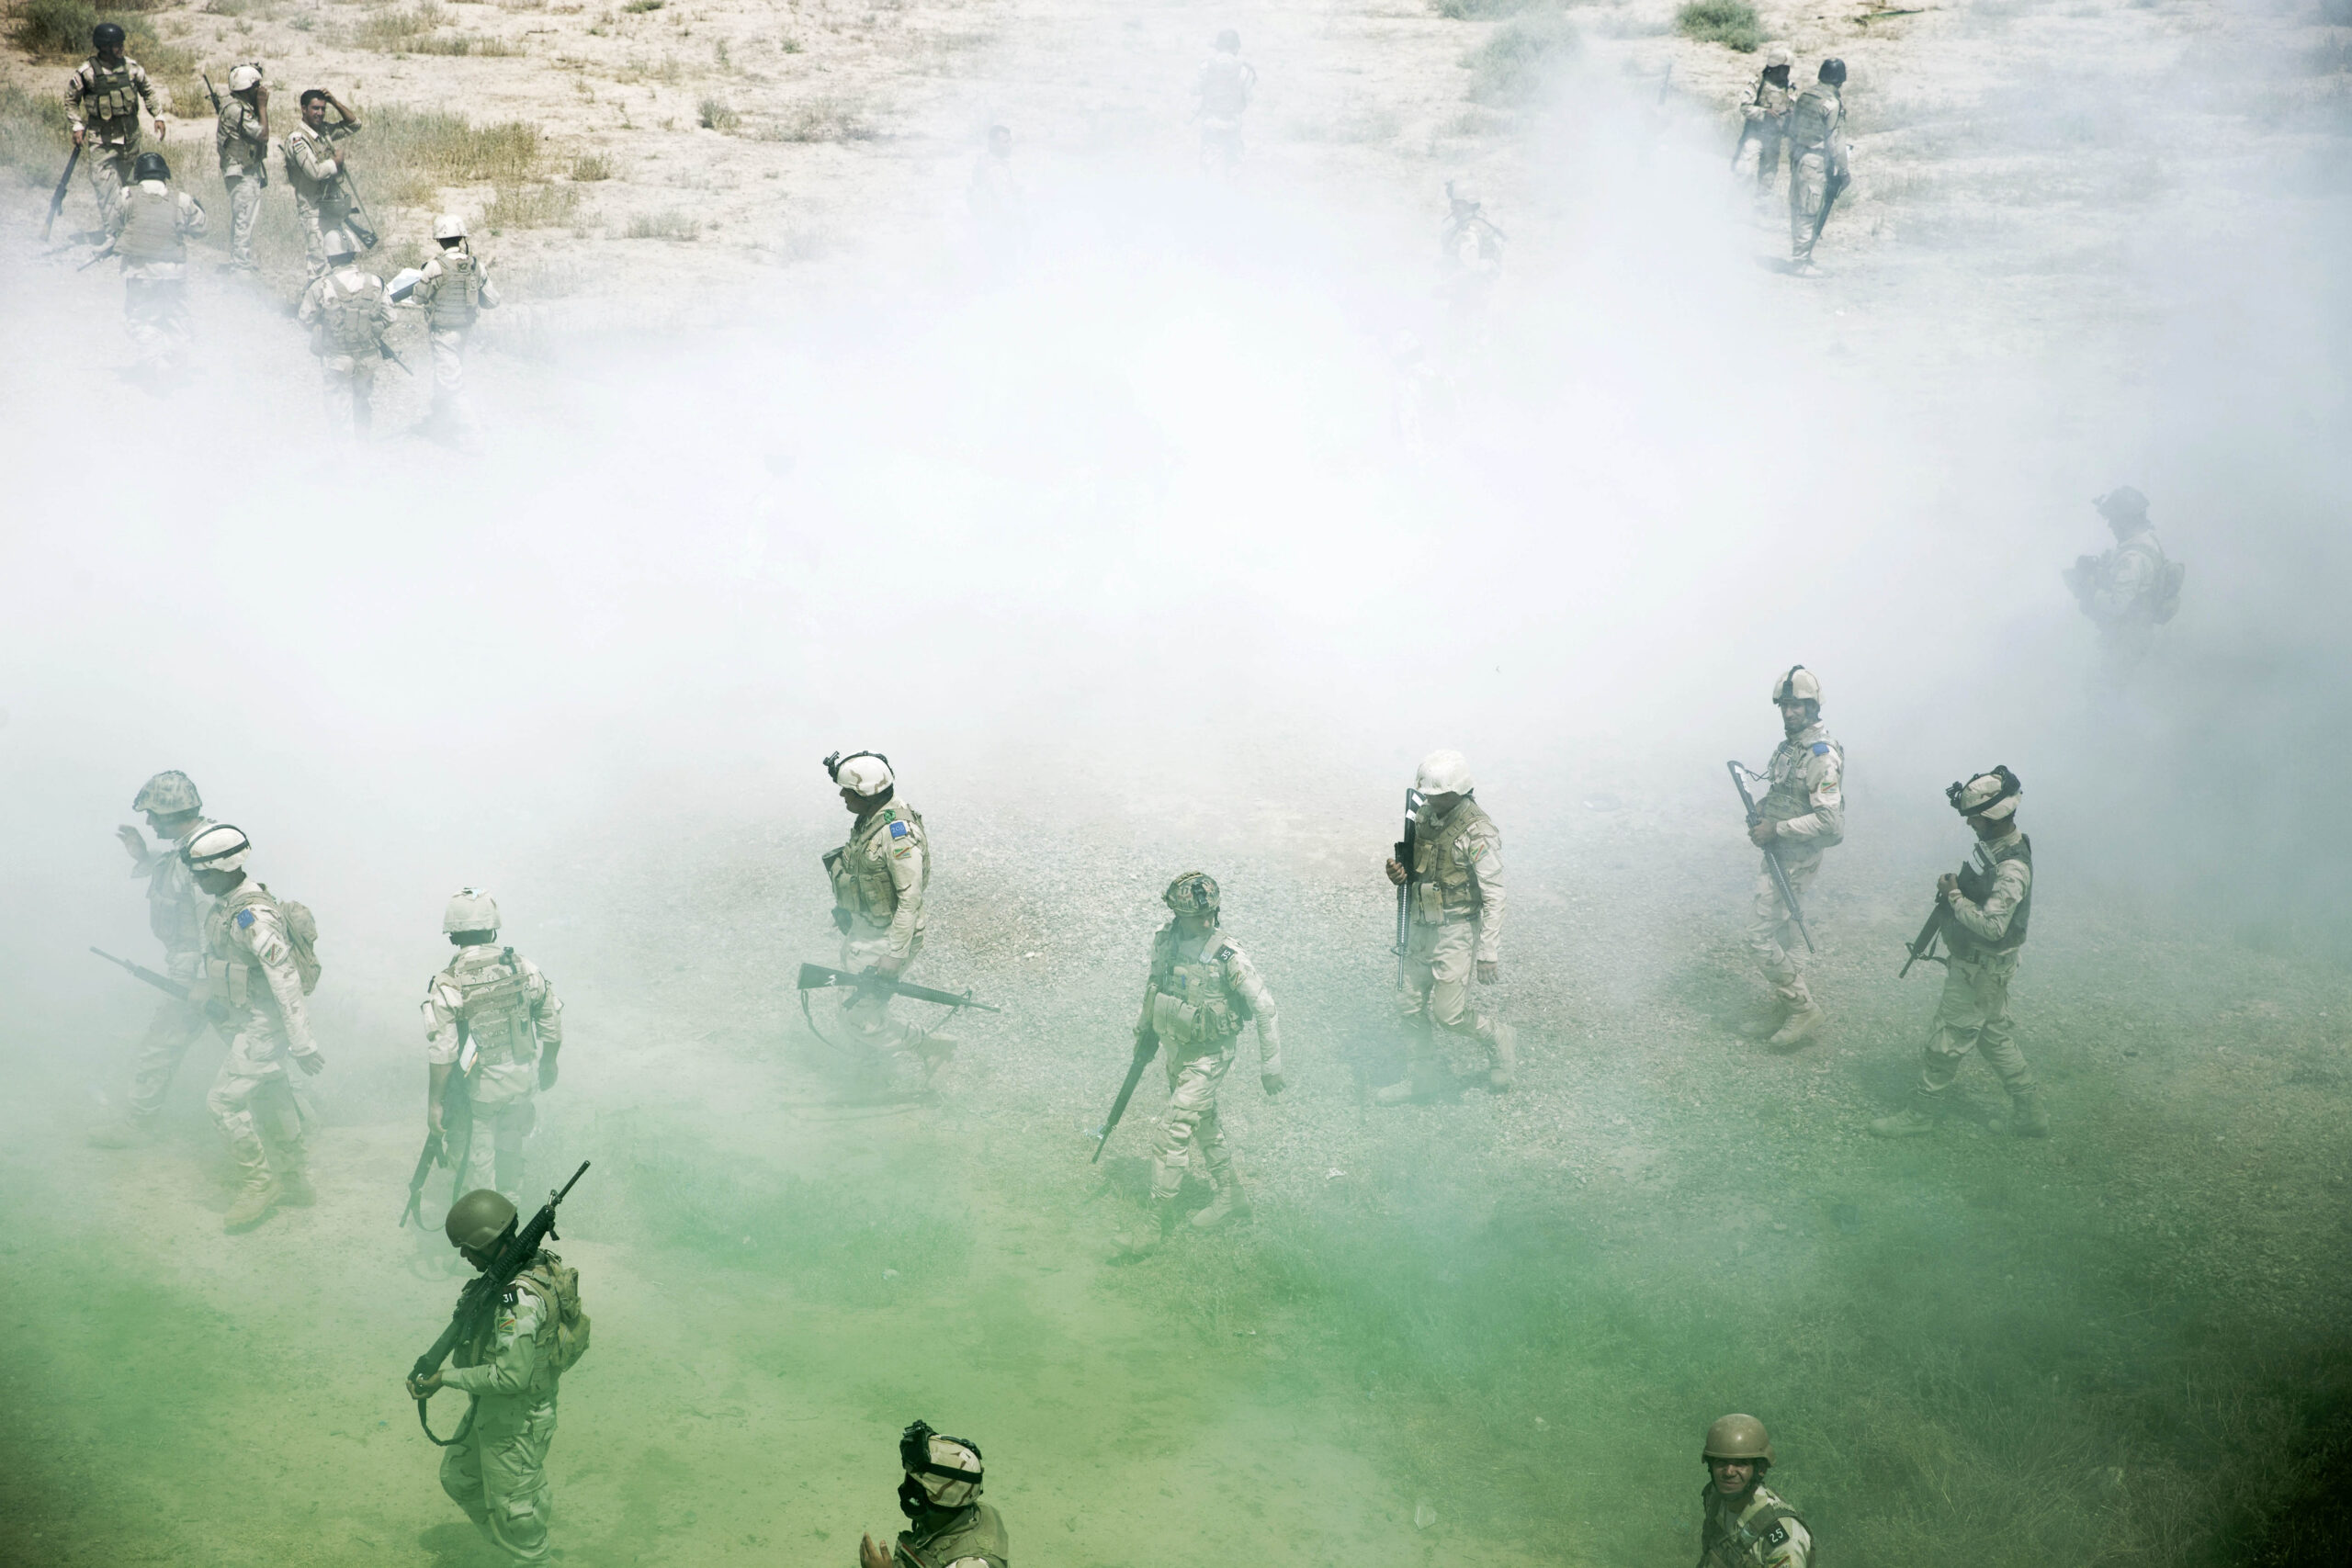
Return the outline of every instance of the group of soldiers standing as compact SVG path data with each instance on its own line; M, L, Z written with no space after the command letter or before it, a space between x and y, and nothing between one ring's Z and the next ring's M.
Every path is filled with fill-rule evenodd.
M298 121L277 143L304 245L307 286L296 311L319 361L330 419L339 432L364 439L371 428L373 378L386 360L399 361L390 344L395 304L412 304L425 314L432 359L433 417L462 449L479 446L478 424L465 386L465 346L481 311L499 305L498 292L457 213L435 218L433 254L390 283L359 265L358 255L379 243L350 179L348 141L363 125L331 91L313 87L300 95ZM193 337L187 296L187 242L209 232L209 218L196 197L176 187L165 155L143 148L146 113L159 142L167 132L161 104L143 67L125 54L125 29L108 21L93 28L93 55L69 76L64 96L74 157L85 167L103 243L92 260L112 254L123 264L126 324L146 371L167 380L187 367ZM230 202L229 274L254 276L254 232L270 175L270 96L260 67L247 62L231 70L226 95L216 94L215 156Z
M1792 81L1795 55L1784 45L1769 49L1765 65L1741 109L1744 128L1731 161L1736 171L1747 146L1756 147L1755 174L1759 200L1770 194L1785 152L1789 170L1788 202L1792 270L1812 271L1814 250L1836 199L1850 180L1849 152L1844 134L1845 110L1841 94L1849 73L1842 59L1823 59L1813 82L1800 86Z

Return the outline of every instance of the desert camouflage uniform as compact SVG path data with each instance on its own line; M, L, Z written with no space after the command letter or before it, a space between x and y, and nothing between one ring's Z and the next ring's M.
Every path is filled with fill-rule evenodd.
M131 169L143 143L140 106L160 119L163 112L144 68L126 56L120 65L109 67L94 55L70 74L63 96L69 127L85 130L80 160L97 209L98 229L111 226L123 188L131 183Z
M484 943L464 947L429 984L424 1009L429 1066L449 1066L463 1077L471 1116L470 1131L450 1148L455 1196L493 1187L520 1207L524 1145L536 1122L536 1096L541 1055L552 1056L562 1043L561 1004L537 966L509 949Z
M146 878L151 930L164 947L164 973L173 980L193 987L198 979L205 948L208 899L197 887L181 852L188 840L213 823L198 814L166 844L135 856L130 875ZM204 1030L208 1021L201 1003L166 996L157 1007L134 1060L129 1110L135 1122L151 1123L188 1047Z
M298 220L303 233L308 277L314 282L331 271L323 248L322 231L345 226L354 211L339 164L333 130L314 130L306 122L298 122L280 142L286 172L295 197Z
M1817 721L1781 743L1768 765L1769 789L1758 807L1764 819L1778 824L1770 855L1775 852L1801 905L1826 850L1843 840L1842 747L1828 737L1825 727ZM1760 865L1754 883L1747 943L1778 999L1792 1010L1814 1006L1804 977L1803 943L1768 867Z
M253 231L263 199L269 147L259 109L232 93L222 96L216 126L216 153L220 172L229 194L231 212L230 248L232 265L248 270L254 269Z
M1981 905L1956 889L1944 896L1947 910L1944 934L1950 952L1947 976L1923 1057L1920 1092L1937 1097L1951 1088L1972 1047L1984 1056L2015 1100L2035 1088L2035 1076L2014 1042L2007 994L2029 925L2032 874L2030 840L2013 826L2007 834L1983 845L1993 863L1993 880Z
M381 278L348 265L316 280L304 294L298 310L299 321L312 328L312 353L319 357L330 421L338 433L363 438L372 426L372 386L381 357L380 347L392 327L391 309Z
M186 299L187 238L207 232L208 217L194 197L157 179L138 182L120 193L109 228L124 279L126 327L145 366L167 371L178 365L192 340Z
M1257 77L1255 70L1238 56L1221 51L1214 52L1199 66L1194 87L1201 134L1201 159L1204 168L1217 167L1229 173L1243 155L1241 119L1249 106Z
M1757 185L1759 194L1769 190L1778 175L1783 147L1788 138L1789 111L1796 96L1795 88L1760 74L1749 98L1740 107L1757 151Z
M2103 677L2109 685L2120 684L2146 656L2154 643L2156 602L2163 587L2166 559L2154 527L2143 525L2091 562L2081 600L2083 611L2098 625Z
M1842 130L1846 116L1840 88L1833 83L1818 81L1805 87L1796 97L1786 121L1786 137L1791 159L1790 198L1792 259L1798 262L1810 261L1815 241L1814 230L1833 172L1841 181L1849 174L1849 152Z
M1170 1093L1155 1142L1151 1195L1155 1201L1176 1197L1194 1148L1199 1149L1204 1174L1231 1206L1246 1207L1218 1114L1217 1092L1235 1059L1239 1034L1246 1022L1255 1021L1262 1077L1280 1077L1282 1068L1276 1006L1254 966L1223 931L1212 928L1197 942L1183 936L1173 920L1157 931L1136 1032L1157 1036Z
M461 437L471 438L476 431L476 418L464 387L464 350L481 309L496 309L501 299L485 265L465 243L440 252L425 263L411 299L427 311L435 389L435 412L445 416Z
M1702 1553L1698 1568L1807 1568L1813 1555L1813 1542L1807 1528L1781 1497L1759 1483L1751 1489L1735 1515L1732 1500L1727 1500L1711 1484L1702 1491Z
M443 1385L472 1395L472 1421L465 1440L444 1450L439 1479L447 1494L464 1509L485 1538L516 1562L536 1562L547 1560L553 1499L545 1464L557 1427L560 1373L556 1362L560 1297L545 1270L561 1260L543 1249L503 1295L495 1315L475 1339L458 1346L451 1367L441 1374Z
M894 964L902 980L922 951L926 932L925 895L931 872L931 855L921 815L896 798L856 820L847 842L825 858L841 921L844 917L840 967L854 974L882 964ZM845 990L842 993L840 1019L854 1038L881 1056L908 1050L926 1058L927 1032L889 1019L890 995Z
M920 1535L913 1529L900 1532L896 1540L892 1560L895 1568L1009 1568L1009 1538L1000 1513L991 1506L975 1501Z
M271 1187L274 1173L302 1177L306 1159L304 1120L288 1073L288 1055L315 1053L301 983L283 914L265 886L247 880L215 902L206 919L201 995L226 1004L230 1014L220 1027L230 1043L206 1103L227 1138L249 1193ZM261 1132L265 1116L277 1146L275 1166Z
M1504 1024L1471 1008L1469 988L1476 963L1499 963L1505 900L1499 832L1474 797L1465 795L1445 818L1419 819L1415 829L1408 944L1397 1003L1405 1027L1408 1076L1419 1082L1440 1065L1431 1027L1481 1043L1495 1071L1508 1075L1511 1069Z

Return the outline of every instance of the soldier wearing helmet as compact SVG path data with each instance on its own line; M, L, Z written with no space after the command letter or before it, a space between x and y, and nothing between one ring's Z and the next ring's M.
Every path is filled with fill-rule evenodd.
M224 1228L233 1233L257 1225L279 1201L303 1207L316 1201L306 1170L305 1121L286 1070L288 1059L309 1076L322 1071L326 1062L311 1033L305 998L318 973L308 953L316 934L306 908L281 902L245 871L251 843L239 828L216 822L191 836L181 852L197 887L215 900L207 917L198 996L224 1009L222 1027L230 1044L206 1100L242 1171L241 1192L224 1217ZM273 1136L264 1139L265 1119Z
M497 942L502 920L493 897L469 886L453 894L445 909L444 931L458 953L429 983L424 1006L428 1070L427 1120L430 1132L443 1138L457 1192L493 1188L518 1201L523 1190L523 1147L536 1123L536 1091L555 1085L562 1039L561 1003L537 965ZM454 1096L463 1096L464 1125L454 1130L447 1123Z
M159 142L167 135L163 107L143 67L125 55L126 31L119 24L107 20L93 28L93 54L71 73L63 96L72 142L82 150L81 159L97 210L97 228L102 231L111 224L123 189L133 181L132 169L142 142L140 107L148 109Z
M443 425L460 449L472 450L479 447L478 425L464 384L464 357L468 339L481 310L497 308L501 299L484 262L473 253L462 216L447 212L435 219L435 254L424 262L407 302L425 310L435 378L432 417Z
M1792 1507L1762 1482L1773 1463L1772 1445L1763 1424L1752 1416L1735 1414L1722 1416L1709 1427L1702 1451L1711 1477L1702 1495L1702 1523L1701 1568L1806 1568L1814 1550L1809 1530Z
M2093 503L2109 526L2117 544L2098 557L2083 556L2063 575L2082 611L2097 626L2100 647L2100 685L2106 691L2120 689L2154 646L2155 626L2170 620L2177 608L2182 569L2168 561L2149 517L2147 497L2126 484L2095 499Z
M230 195L230 269L249 275L257 271L253 252L253 231L267 181L266 164L269 149L268 91L257 63L233 66L228 78L229 94L220 101L216 129L216 156L222 180Z
M154 845L135 825L119 826L117 836L132 861L131 876L146 880L150 929L164 947L165 975L181 984L194 986L200 965L208 899L197 888L180 852L191 838L209 825L198 788L186 773L174 770L152 776L134 796L133 810L144 814ZM118 1149L153 1141L156 1116L179 1063L208 1021L201 1005L167 997L157 1007L135 1055L125 1119L94 1129L88 1141L96 1146Z
M1961 1067L1973 1047L1994 1070L2011 1099L2010 1130L2022 1136L2047 1136L2049 1116L2031 1068L2014 1042L2007 994L2029 929L2033 882L2031 842L2016 823L2022 784L2005 765L1986 773L1948 787L1946 798L1976 834L1975 860L1959 874L1946 874L1937 883L1939 934L1949 949L1946 979L1922 1058L1920 1079L1908 1108L1870 1124L1882 1136L1908 1136L1932 1132L1940 1120Z
M1381 1104L1396 1104L1439 1089L1447 1066L1432 1029L1479 1043L1487 1056L1486 1086L1495 1093L1506 1092L1516 1081L1515 1030L1488 1012L1476 1010L1470 1004L1470 981L1487 987L1498 982L1505 902L1499 832L1475 797L1473 780L1462 753L1449 750L1431 752L1418 768L1411 866L1391 857L1384 868L1391 883L1408 888L1408 926L1406 950L1400 956L1399 1006L1405 1032L1406 1075L1374 1095Z
M1276 1005L1253 964L1220 929L1221 894L1216 882L1204 872L1187 872L1172 881L1162 896L1173 918L1155 933L1136 1035L1139 1046L1157 1042L1170 1092L1155 1143L1147 1223L1122 1240L1129 1254L1155 1250L1175 1226L1177 1196L1194 1150L1216 1190L1213 1201L1192 1217L1201 1229L1250 1217L1250 1206L1225 1140L1217 1101L1217 1093L1237 1055L1244 1024L1256 1024L1262 1091L1275 1097L1284 1087Z
M319 358L330 423L338 434L365 440L372 427L372 386L394 320L383 280L356 265L355 242L342 228L327 230L318 242L330 270L312 283L303 295L297 312L299 322L311 329L311 352Z
M1784 739L1775 750L1764 776L1769 787L1758 806L1761 819L1749 830L1752 841L1778 860L1801 904L1827 849L1842 841L1842 746L1830 738L1820 720L1821 685L1813 671L1799 664L1791 668L1774 685L1771 698L1784 722ZM1826 1019L1803 976L1804 944L1768 866L1760 866L1755 879L1747 942L1771 990L1770 1009L1747 1032L1779 1050L1792 1049L1812 1036Z
M1848 73L1844 61L1832 58L1821 62L1815 83L1806 85L1791 106L1785 131L1791 162L1790 207L1792 270L1811 272L1812 257L1826 209L1849 179L1849 148L1842 129L1846 118L1841 92Z
M1201 129L1200 163L1204 172L1216 172L1230 181L1243 152L1241 120L1254 92L1257 72L1240 57L1241 42L1238 31L1228 28L1217 33L1211 53L1198 69L1194 85L1195 116Z
M910 1522L889 1551L869 1534L861 1534L859 1568L1008 1568L1010 1541L1001 1517L994 1507L979 1501L985 1472L979 1449L971 1439L941 1436L920 1419L903 1429L899 1452L904 1475L899 1489L899 1506Z
M1747 99L1740 106L1744 124L1740 141L1731 159L1736 173L1742 153L1749 143L1757 147L1756 186L1759 198L1770 190L1778 177L1790 109L1796 95L1791 80L1794 55L1786 45L1774 45L1767 51L1766 62Z
M833 920L842 936L842 968L901 978L922 952L927 930L925 901L932 863L922 815L897 795L895 775L887 758L872 750L828 756L824 764L854 824L846 842L822 858L834 895ZM869 1048L874 1065L886 1072L910 1059L925 1081L952 1056L958 1043L953 1038L890 1019L888 994L843 989L840 1018L852 1035Z
M120 193L107 227L112 253L120 259L125 289L125 321L143 369L167 378L182 367L191 337L186 300L187 239L207 233L209 219L193 196L174 187L168 164L161 152L140 152L132 165L132 183Z
M461 1437L444 1449L439 1478L446 1493L463 1509L487 1540L514 1561L529 1563L548 1560L552 1499L546 1464L557 1426L560 1378L587 1349L589 1324L581 1305L578 1270L564 1265L560 1256L542 1247L515 1277L475 1337L456 1346L449 1368L405 1385L412 1398L424 1399L444 1388L466 1392L471 1402ZM487 1269L517 1224L517 1208L496 1190L468 1191L448 1211L444 1231L464 1259L478 1270Z

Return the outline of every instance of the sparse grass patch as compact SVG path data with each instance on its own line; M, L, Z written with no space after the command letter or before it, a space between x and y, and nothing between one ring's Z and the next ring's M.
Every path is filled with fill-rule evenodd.
M657 213L634 216L628 220L624 231L625 237L632 239L661 239L691 241L698 237L702 226L699 220L686 212L673 209Z
M391 106L370 111L354 169L366 193L389 202L423 206L435 205L441 187L488 182L502 187L522 186L538 177L544 152L537 127L518 120L478 125L458 114ZM379 191L369 177L379 169L387 184Z
M559 185L533 185L529 186L501 186L482 218L483 224L493 231L560 227L570 224L581 200L576 187Z
M787 37L783 39L779 46L781 52L788 54L796 54L803 51L803 47L797 39Z
M69 140L62 104L54 94L33 95L14 83L0 85L0 165L23 170L27 184L36 187L54 178L67 153Z
M699 107L699 122L702 127L724 133L731 133L740 127L741 119L741 114L724 101L716 97L705 96Z
M1718 43L1742 53L1754 52L1763 42L1762 28L1755 8L1746 0L1690 0L1676 13L1676 29L1696 41Z
M591 183L607 180L613 176L613 169L610 162L603 153L582 153L574 157L570 176L576 183Z
M1516 16L1530 10L1556 8L1556 0L1432 0L1431 8L1436 15L1449 19L1476 21L1498 19Z
M808 99L789 108L777 121L762 131L759 140L789 142L817 142L866 140L876 134L853 103L832 96Z
M1547 88L1557 71L1576 53L1580 45L1576 31L1565 19L1555 16L1517 18L1496 28L1483 43L1463 57L1472 75L1468 95L1475 102L1494 105L1520 105L1534 101Z
M43 59L81 58L89 54L91 31L102 18L99 10L85 0L25 0L13 10L8 26L9 39L28 53ZM186 76L196 67L194 58L184 49L163 41L147 23L125 8L108 8L105 18L116 21L126 29L126 53L147 69L152 77Z
M627 14L645 14L663 9L666 0L628 0L621 8Z

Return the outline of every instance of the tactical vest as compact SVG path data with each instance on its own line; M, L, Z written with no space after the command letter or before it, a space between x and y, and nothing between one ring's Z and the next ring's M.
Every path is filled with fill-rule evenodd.
M874 818L857 830L847 844L826 858L827 870L833 886L836 904L875 924L888 924L896 913L899 895L888 867L891 824L904 822L920 840L922 863L920 886L927 889L932 866L927 835L922 834L922 818L911 808L895 801L878 809ZM878 853L870 852L877 837L885 841Z
M2026 894L2014 908L2001 941L1994 943L1983 942L1955 922L1949 922L1951 943L1969 956L2016 952L2026 940L2034 887L2031 874L2032 860L2030 836L2020 833L2014 843L1988 851L1996 865L2009 860L2022 860L2030 873ZM1994 874L1972 863L1961 870L1957 880L1962 896L1981 905L1991 889Z
M1186 1055L1200 1055L1211 1051L1229 1051L1250 1014L1248 1003L1231 986L1227 964L1236 949L1218 932L1212 931L1204 945L1205 957L1180 959L1178 935L1173 924L1161 928L1155 937L1151 974L1153 1031L1169 1049Z
M1825 146L1842 119L1842 104L1836 89L1826 84L1817 82L1805 87L1798 96L1791 110L1788 124L1788 139L1800 147L1809 149Z
M446 330L470 328L479 315L481 273L477 258L462 246L445 251L436 258L442 269L432 294L429 309L430 326Z
M357 355L375 351L379 342L376 308L384 289L381 282L371 276L348 268L330 276L325 281L322 307L325 343L337 354Z
M590 1343L591 1321L582 1307L578 1286L578 1270L563 1264L559 1255L542 1249L515 1279L511 1291L531 1292L540 1309L538 1325L533 1337L537 1359L531 1382L515 1398L534 1401L552 1393L560 1376L584 1357ZM453 1359L460 1366L478 1366L492 1359L496 1325L494 1314L468 1343L461 1345Z
M154 189L162 182L140 182L123 191L123 226L116 241L116 254L130 263L186 263L187 246L179 227L179 197L166 186Z
M1796 739L1785 739L1776 750L1766 770L1770 787L1757 807L1765 820L1786 821L1809 815L1815 810L1804 772L1805 760L1824 749L1837 756L1842 776L1843 748L1823 733L1809 740ZM1809 841L1819 847L1826 847L1838 840L1826 837Z
M1416 822L1413 874L1414 888L1414 918L1418 923L1435 925L1476 917L1481 902L1472 867L1456 863L1453 851L1476 825L1492 826L1489 819L1473 797L1464 797L1446 824L1438 827L1424 819Z
M204 944L207 960L205 980L208 998L224 1001L232 1008L246 1008L260 998L273 996L266 977L260 974L257 960L231 938L232 924L241 912L261 908L275 915L279 912L277 904L265 886L249 879L216 901L206 918Z
M982 1558L993 1568L1009 1568L1009 1540L1000 1515L992 1506L976 1502L966 1511L968 1516L953 1517L941 1530L918 1540L912 1530L901 1532L895 1542L894 1560L899 1568L946 1568L947 1564L973 1557Z
M510 946L485 963L471 956L485 950L472 949L451 965L447 975L461 995L457 1017L462 1038L475 1046L477 1064L493 1066L532 1063L539 1055L526 970Z
M1772 1538L1777 1530L1785 1538L1784 1523L1791 1520L1803 1521L1793 1509L1776 1498L1762 1503L1744 1520L1736 1517L1711 1485L1702 1492L1702 1554L1700 1568L1762 1568L1781 1542Z
M1201 76L1201 114L1205 118L1231 119L1238 118L1247 108L1247 79L1242 62L1234 57L1220 55L1212 58L1204 67Z
M80 101L82 111L91 129L108 138L128 130L135 135L140 96L131 63L127 56L120 65L110 67L94 57L85 65L84 86Z
M216 156L221 169L238 167L245 177L266 178L266 139L258 132L258 119L254 111L241 100L232 98L225 100L219 113L216 127Z

